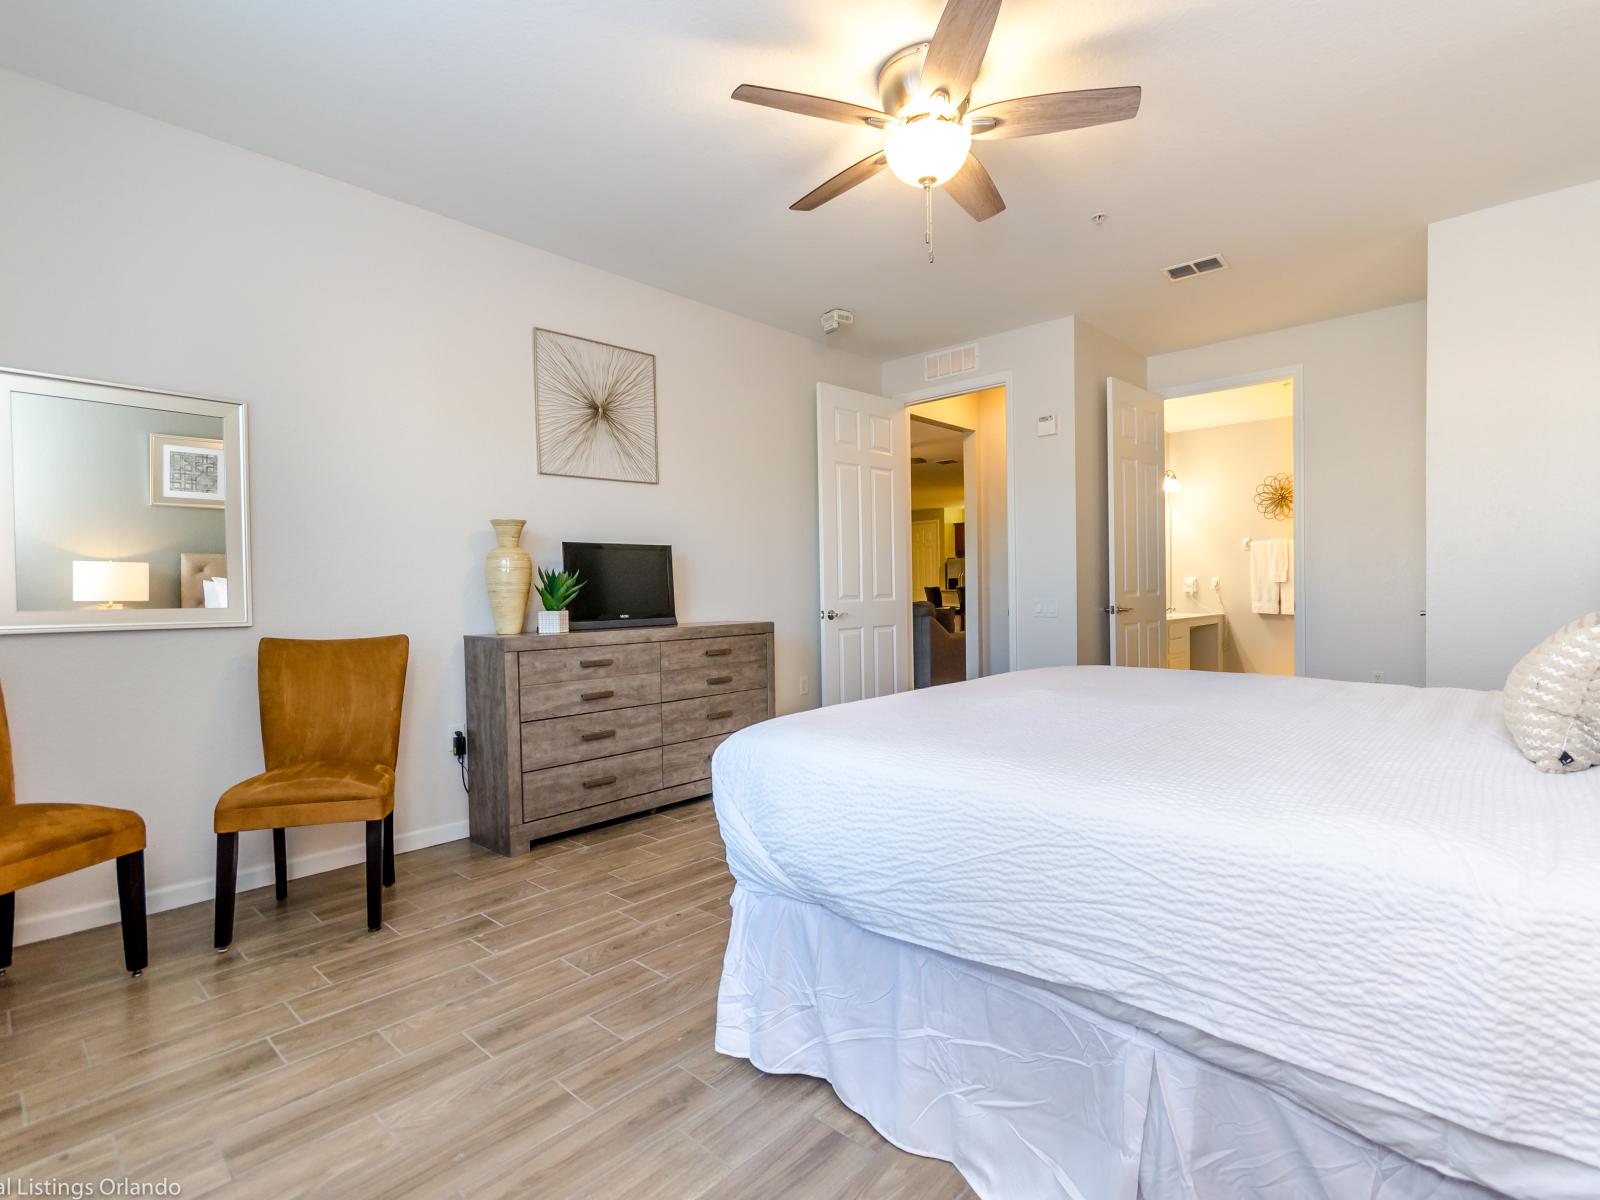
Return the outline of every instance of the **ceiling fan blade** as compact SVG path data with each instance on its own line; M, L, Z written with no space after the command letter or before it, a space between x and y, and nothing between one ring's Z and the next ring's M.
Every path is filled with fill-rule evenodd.
M1141 98L1141 87L1131 86L1043 94L1017 98L986 105L969 113L974 137L994 140L1032 136L1087 127L1129 119L1138 114ZM994 121L992 126L984 127L985 121Z
M790 206L793 211L810 211L833 199L878 173L887 163L886 155L879 152L860 161L840 172Z
M984 59L1000 8L1001 0L948 0L926 54L921 77L923 85L931 90L943 89L957 109L965 103Z
M981 222L1004 211L1006 205L991 177L975 155L969 154L962 169L943 186L964 210L977 221Z
M837 121L848 124L869 126L880 128L890 122L888 115L878 111L842 101L800 93L746 84L742 84L731 93L733 99L804 115Z

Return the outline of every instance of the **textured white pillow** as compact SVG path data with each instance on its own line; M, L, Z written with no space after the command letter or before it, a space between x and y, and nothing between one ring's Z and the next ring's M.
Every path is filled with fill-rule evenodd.
M1600 762L1600 613L1590 613L1553 634L1522 659L1511 671L1503 691L1506 726L1520 750L1544 772L1568 772L1582 770Z

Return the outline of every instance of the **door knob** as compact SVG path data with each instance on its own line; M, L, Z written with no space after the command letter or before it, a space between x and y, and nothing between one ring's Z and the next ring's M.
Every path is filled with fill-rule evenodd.
M1108 615L1116 615L1132 611L1131 607L1112 604L1104 607L1102 611Z
M824 619L830 620L841 619L847 616L847 612L829 609L819 614Z

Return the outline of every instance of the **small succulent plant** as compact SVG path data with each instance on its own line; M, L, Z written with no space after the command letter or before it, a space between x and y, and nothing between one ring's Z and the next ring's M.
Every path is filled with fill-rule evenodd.
M567 609L584 585L575 572L549 570L541 567L538 571L538 582L535 590L545 611L558 612Z

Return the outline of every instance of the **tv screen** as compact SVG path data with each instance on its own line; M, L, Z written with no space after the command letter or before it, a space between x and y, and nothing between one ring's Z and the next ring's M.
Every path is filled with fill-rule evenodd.
M566 571L576 571L584 585L569 607L571 628L599 628L634 625L676 625L670 546L563 542L563 561Z

